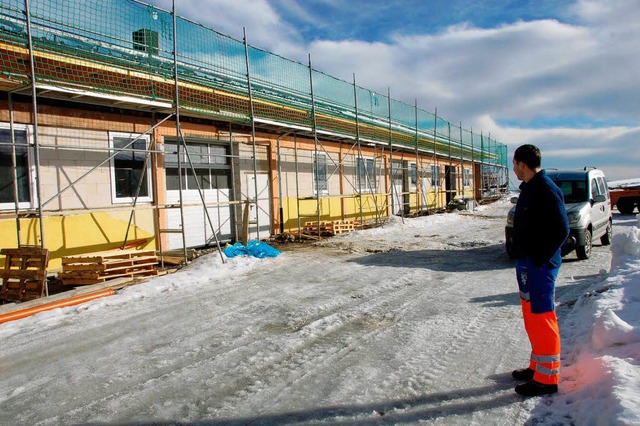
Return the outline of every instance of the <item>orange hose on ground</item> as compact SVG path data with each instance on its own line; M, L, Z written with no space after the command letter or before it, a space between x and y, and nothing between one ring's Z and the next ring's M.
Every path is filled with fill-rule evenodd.
M54 309L67 307L79 304L103 297L109 296L115 294L114 289L105 289L99 291L69 298L18 311L8 313L0 315L0 324L7 322L24 318L42 312Z

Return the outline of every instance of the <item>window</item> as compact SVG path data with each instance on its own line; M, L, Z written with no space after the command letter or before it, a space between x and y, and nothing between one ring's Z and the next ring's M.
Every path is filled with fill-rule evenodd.
M28 141L29 136L26 127L14 126L14 136L16 160L15 176L12 158L11 131L8 127L3 125L0 129L0 207L5 208L10 208L15 206L14 195L14 179L17 177L18 202L20 207L30 207L31 201L31 184Z
M445 177L447 180L450 186L451 187L446 190L450 190L453 191L457 190L458 180L458 170L457 166L445 166Z
M417 167L416 163L410 163L410 171L409 169L410 177L410 190L416 190L417 188Z
M228 150L228 146L207 143L187 141L188 157L181 145L181 161L183 189L188 190L197 190L199 185L202 190L215 189L229 189L229 174L230 168ZM169 141L165 140L164 146L165 154L166 184L167 190L179 190L177 145L175 140ZM189 157L195 170L195 177L189 163Z
M327 158L326 154L322 153L314 153L313 158L313 186L314 194L328 194L328 183L327 162Z
M467 168L464 168L463 171L463 186L468 187L472 186L471 179L471 169Z
M594 199L596 195L598 195L599 192L597 182L595 178L594 177L591 181L591 199Z
M608 187L603 177L597 177L598 184L599 188L600 194L604 195L608 197Z
M147 202L151 202L150 161L144 168L145 158L149 137L145 135L133 140L133 135L129 134L114 133L110 133L110 144L113 149L118 150L111 162L112 168L112 191L114 203L126 203L134 201L139 184L140 188L138 194L137 201Z
M375 192L376 186L374 170L374 159L357 158L357 188L359 192L363 192L370 191L372 188Z
M431 185L435 187L439 187L440 186L439 181L440 183L440 166L438 165L431 165Z

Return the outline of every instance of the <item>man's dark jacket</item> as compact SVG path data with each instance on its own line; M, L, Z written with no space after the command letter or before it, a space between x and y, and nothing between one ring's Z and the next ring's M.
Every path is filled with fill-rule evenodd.
M515 257L520 259L529 256L534 265L541 266L548 262L554 267L558 267L561 263L561 248L569 234L569 229L563 194L556 184L548 177L545 170L541 170L528 182L523 182L520 186L521 192L519 196L514 217L513 240L513 248Z

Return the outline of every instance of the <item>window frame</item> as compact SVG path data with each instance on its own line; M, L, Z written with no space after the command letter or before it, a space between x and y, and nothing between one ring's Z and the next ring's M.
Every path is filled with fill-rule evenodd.
M33 129L32 125L20 124L13 123L13 128L14 132L26 132L26 148L27 164L26 166L28 174L28 201L18 201L18 208L23 209L33 208L37 202L37 194L35 190L36 186L35 175L35 166L33 162L34 150ZM0 202L0 210L4 210L15 209L16 205L14 201L4 203ZM11 126L10 123L0 122L0 129L5 130L11 130ZM11 145L3 145L7 147Z
M374 158L364 157L356 157L356 188L358 193L369 192L372 188L374 192L377 190L377 182L375 174L375 162ZM364 171L364 176L361 175Z
M326 153L322 152L313 152L312 159L312 179L313 195L329 195L328 183L329 185L328 166L328 157ZM319 159L321 158L323 159L324 176L324 180L323 185L320 181L320 176L316 167L321 167ZM319 192L318 190L317 185L321 183L321 188Z
M463 168L463 187L471 187L472 185L472 169L470 168Z
M596 179L598 183L598 185L599 191L601 195L605 195L605 197L609 198L608 187L607 183L605 178L601 176L597 176Z
M150 140L150 135L140 135L132 133L120 132L108 132L109 137L110 159L110 179L112 204L129 204L134 202L135 197L118 197L116 189L116 176L115 157L114 153L118 149L114 147L114 139L128 139L130 143L135 136L135 140L144 140L145 144L145 149L144 154L146 155ZM152 182L152 173L151 161L147 161L146 173L147 183L147 196L139 196L136 202L149 203L153 202Z
M193 147L197 146L206 147L206 153L197 153L193 151L189 151L189 155L197 172L207 171L209 186L205 188L201 180L200 184L203 191L210 190L230 190L232 185L231 167L231 146L227 144L204 141L200 141L186 140L187 147ZM164 164L165 174L165 190L170 191L178 191L178 188L169 188L169 181L167 172L170 170L178 170L178 159L174 153L175 161L167 161L167 154L168 148L177 147L178 143L174 138L165 138L163 145L165 152L165 160ZM182 180L183 186L182 191L198 190L197 185L191 186L191 184L194 180L184 147L181 146L181 155L180 164L184 174ZM222 188L218 183L220 180L219 176L223 176L226 184ZM225 152L221 154L213 152L214 147L220 149ZM198 161L197 156L201 158L206 157L207 161ZM223 164L217 160L223 158ZM205 175L197 174L200 177Z
M440 188L441 186L441 174L440 165L438 164L432 164L430 165L431 177L430 175L431 186L435 188Z
M409 190L412 191L417 191L418 171L417 163L413 162L409 162Z
M592 177L591 180L591 189L590 198L592 201L595 197L596 196L600 194L600 190L598 186L598 183L596 177Z

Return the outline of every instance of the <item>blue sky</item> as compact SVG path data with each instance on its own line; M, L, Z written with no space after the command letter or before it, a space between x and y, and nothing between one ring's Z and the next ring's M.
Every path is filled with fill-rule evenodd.
M640 48L640 0L281 0L175 0L178 14L241 40L244 26L250 44L304 63L310 53L315 69L351 82L355 72L358 85L383 93L390 91L393 98L432 112L437 108L438 115L475 132L483 132L508 145L510 154L521 143L534 143L543 150L543 166L558 168L593 166L604 169L610 180L640 178ZM172 0L152 0L151 4L170 10Z

